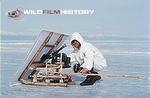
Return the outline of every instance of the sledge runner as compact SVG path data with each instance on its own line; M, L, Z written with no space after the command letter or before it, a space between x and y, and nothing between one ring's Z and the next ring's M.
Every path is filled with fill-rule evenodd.
M83 74L87 74L90 73L94 74L98 74L99 71L102 70L107 67L106 61L102 54L96 47L89 43L84 40L81 35L77 32L76 32L72 34L71 40L71 44L74 49L72 53L70 54L71 60L71 65L75 66L74 67L74 72L79 72ZM80 84L81 86L92 85L96 82L96 81L101 79L101 76L89 76L91 75L87 76L85 80L81 83Z

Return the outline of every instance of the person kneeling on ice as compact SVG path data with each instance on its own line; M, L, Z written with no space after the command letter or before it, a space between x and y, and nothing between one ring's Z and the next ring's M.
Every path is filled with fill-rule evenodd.
M71 65L73 65L74 71L75 73L79 72L83 74L98 74L98 70L99 71L107 67L106 61L102 54L96 47L89 43L84 40L81 35L77 32L76 32L72 34L71 40L71 44L74 49L72 53L70 54L71 60ZM101 79L101 76L96 75L92 76L94 75L88 75L85 80L81 83L80 84L81 86L92 85L96 82L96 81Z

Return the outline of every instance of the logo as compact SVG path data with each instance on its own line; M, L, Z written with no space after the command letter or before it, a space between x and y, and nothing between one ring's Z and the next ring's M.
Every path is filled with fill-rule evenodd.
M45 10L37 9L39 10L31 9L25 9L23 10L19 9L15 9L17 10L10 11L7 13L8 17L15 18L17 18L21 16L22 14L27 15L93 15L94 14L94 10L84 9L79 9L81 10L75 9L67 9L63 10L55 9L53 10L49 9L51 10L43 9Z

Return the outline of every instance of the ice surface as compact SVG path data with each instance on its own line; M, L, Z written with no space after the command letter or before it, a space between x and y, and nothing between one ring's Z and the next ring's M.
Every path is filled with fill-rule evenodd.
M30 49L35 41L33 40L28 41L26 40L5 40L7 41L2 41L1 46L2 46L1 63L1 75L2 73L1 80L1 87L2 87L1 91L2 97L0 98L28 98L26 97L33 98L150 98L149 93L148 83L149 81L148 80L136 79L132 79L121 77L102 77L102 80L96 82L94 85L90 86L82 87L78 84L84 80L84 77L74 76L73 77L76 81L76 85L71 85L68 87L62 87L38 86L24 85L19 83L15 81L16 77L16 72L23 67L23 63ZM88 41L92 43L102 51L108 62L109 67L105 70L99 73L108 74L126 74L135 76L135 75L139 76L141 75L149 77L148 76L148 68L149 70L148 61L148 42L144 40L135 41L133 40L90 40ZM67 69L68 71L72 71L72 69ZM71 51L70 47L69 45L69 51Z

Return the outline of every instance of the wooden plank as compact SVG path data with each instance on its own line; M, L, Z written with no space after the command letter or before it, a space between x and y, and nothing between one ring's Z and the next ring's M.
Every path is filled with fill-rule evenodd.
M51 47L52 48L56 46L52 45L46 45L43 47Z
M64 35L65 34L61 34L59 38L57 40L55 44L57 46L59 44L62 39Z
M20 81L25 84L27 85L31 85L42 86L58 86L67 87L68 86L67 83L53 83L39 82L32 82L21 79Z
M53 48L51 48L48 52L49 55L50 53L61 41L64 36L64 34L61 34L57 40L56 41Z
M66 76L62 76L50 75L46 76L48 75L45 75L40 77L49 78L55 78L60 79L64 78L64 79L68 77ZM33 75L29 77L34 77L34 75Z
M32 64L32 66L39 67L46 67L46 65L42 63L35 63L37 64ZM56 67L60 66L60 64L47 64L47 67Z
M37 70L41 69L45 69L46 67L46 65L42 63L34 63L36 64L32 64L31 66L33 69L37 69ZM59 64L47 64L47 67L50 68L55 67L60 68L61 65Z

